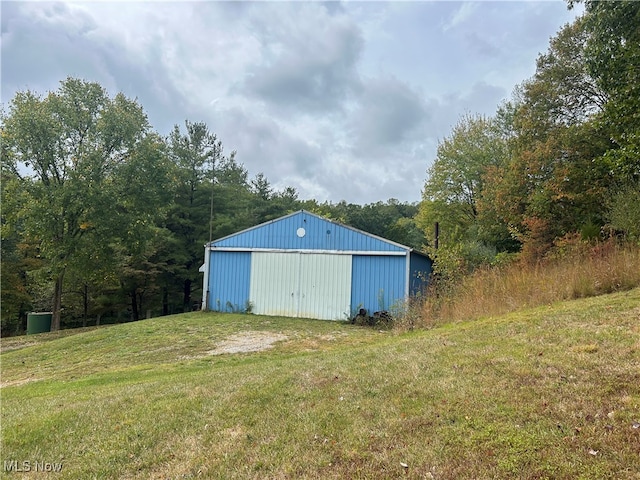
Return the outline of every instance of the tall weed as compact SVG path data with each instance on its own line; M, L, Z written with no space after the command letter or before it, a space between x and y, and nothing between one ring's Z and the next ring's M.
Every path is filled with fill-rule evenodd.
M588 297L633 288L640 285L640 246L636 244L621 244L612 239L604 242L589 243L570 237L559 241L550 256L536 263L525 263L518 260L506 265L481 268L446 288L432 287L425 296L420 308L420 320L414 323L416 327L427 327L443 322L474 319L484 316L499 315L523 308L539 306L565 300Z

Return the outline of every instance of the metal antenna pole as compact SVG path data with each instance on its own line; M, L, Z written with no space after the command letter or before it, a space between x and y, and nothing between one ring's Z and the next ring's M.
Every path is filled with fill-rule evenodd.
M211 188L210 209L209 242L209 246L212 242L213 220L214 195L214 193L215 170L214 169L215 161L213 158L211 161Z
M210 248L212 240L213 224L214 193L215 171L215 155L211 159L211 180L210 211L209 234L209 241L207 245L206 254L208 257L208 261L206 262L208 266L206 274L209 278L207 280L206 303L204 310L208 311L210 303L210 271L211 267L210 262Z

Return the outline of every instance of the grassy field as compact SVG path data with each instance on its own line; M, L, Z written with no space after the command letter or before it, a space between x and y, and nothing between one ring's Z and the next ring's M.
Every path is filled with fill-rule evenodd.
M339 323L253 316L195 313L105 327L3 339L1 361L2 476L8 478L104 479L273 478L353 478L480 479L493 478L640 479L640 288L625 292L560 303L470 322L459 322L411 332L380 331ZM61 472L34 472L61 466Z

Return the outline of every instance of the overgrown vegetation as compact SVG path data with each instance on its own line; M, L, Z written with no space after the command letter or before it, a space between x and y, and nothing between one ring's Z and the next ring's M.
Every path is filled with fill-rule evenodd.
M418 305L418 316L413 312L415 326L428 326L453 320L469 320L487 316L499 315L524 308L553 304L560 301L594 296L612 292L628 290L640 286L640 245L628 243L620 243L613 239L603 242L588 242L575 237L557 243L551 254L537 262L525 262L516 259L506 263L482 267L467 275L448 272L449 276L436 276L429 289Z
M2 339L2 445L0 462L62 463L57 479L95 478L360 478L463 479L482 478L561 479L590 478L628 480L636 478L640 440L640 290L634 290L516 312L505 316L404 333L374 330L341 323L228 314L190 313L127 324ZM228 339L259 334L281 336L271 349L250 353L211 355Z

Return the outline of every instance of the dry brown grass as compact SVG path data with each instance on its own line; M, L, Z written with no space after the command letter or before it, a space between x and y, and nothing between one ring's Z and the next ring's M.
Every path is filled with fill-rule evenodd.
M518 262L501 267L487 267L467 276L446 295L429 295L421 306L419 326L430 326L445 321L466 320L498 315L524 308L546 305L565 300L588 297L630 289L640 285L640 247L636 245L619 245L614 240L593 245L573 245L567 251L560 248L554 256L534 264Z

